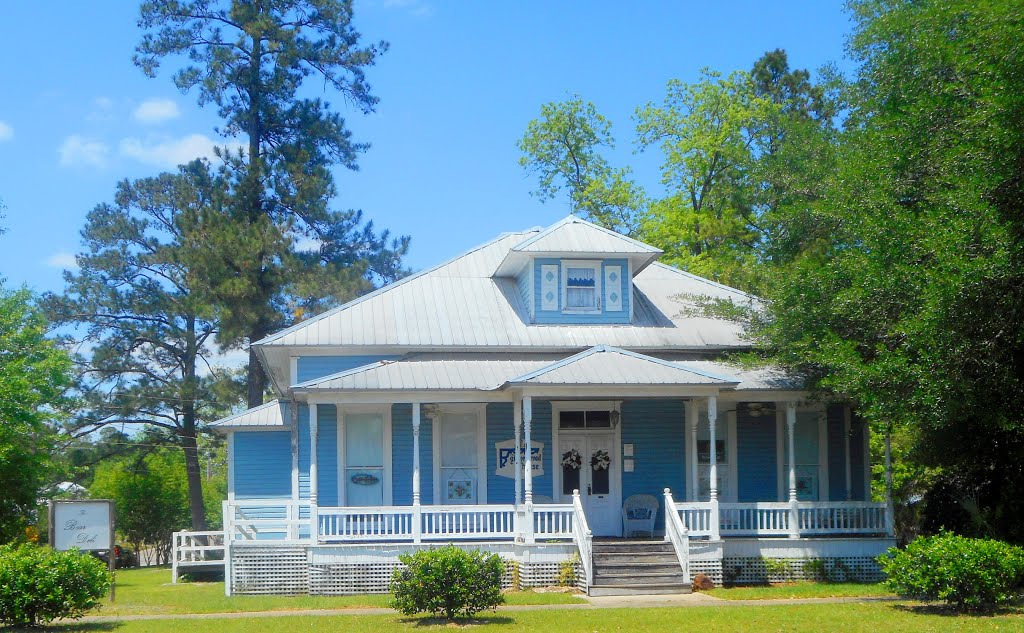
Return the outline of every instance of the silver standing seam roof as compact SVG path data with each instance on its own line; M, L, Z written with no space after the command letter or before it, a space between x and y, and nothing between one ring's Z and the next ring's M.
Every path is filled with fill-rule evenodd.
M276 399L238 414L226 417L212 423L211 426L219 428L254 427L264 427L287 426L287 404Z
M281 347L377 347L415 351L576 351L603 344L633 350L718 350L750 347L738 323L697 314L691 296L697 295L749 304L757 303L756 297L656 262L634 275L633 321L626 325L549 325L529 323L528 307L523 304L514 279L493 276L513 248L538 235L537 229L525 232L506 234L449 261L406 278L256 342L264 354Z

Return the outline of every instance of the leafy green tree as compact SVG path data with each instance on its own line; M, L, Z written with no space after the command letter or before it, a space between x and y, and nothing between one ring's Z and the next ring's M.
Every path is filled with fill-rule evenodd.
M642 189L630 177L629 168L612 168L600 152L604 148L615 148L610 122L598 112L594 104L575 95L563 102L550 102L542 105L539 118L531 121L517 145L522 153L519 162L523 168L539 176L538 188L532 194L544 201L556 198L563 190L567 190L572 213L580 213L598 224L628 235L636 232L642 214L648 202Z
M752 204L752 182L749 174L756 159L755 145L764 122L777 114L778 106L772 100L756 94L749 73L735 72L727 77L705 68L700 81L690 85L674 79L668 83L666 96L661 104L649 103L636 111L638 143L641 150L657 145L663 154L662 179L670 195L654 205L642 228L643 237L666 250L666 261L697 274L743 288L751 288L753 282L749 273L756 264L756 246L760 236L754 227L757 219Z
M849 48L860 69L848 89L848 122L837 153L835 177L830 179L818 212L827 215L830 229L815 248L806 249L775 276L762 340L786 363L805 372L823 389L849 395L876 429L899 428L912 436L910 454L918 464L941 469L944 482L957 491L963 508L971 512L977 532L1024 542L1020 517L1024 515L1024 287L1024 107L1024 56L1020 55L1020 36L1024 29L1024 10L1018 2L998 0L981 4L959 0L858 0L850 6L856 24Z
M70 402L66 396L72 382L72 365L70 357L47 336L47 322L27 290L11 291L0 286L0 488L0 542L6 542L18 536L31 521L41 489L47 482L51 452L56 436L54 423L63 417Z
M216 310L210 305L201 271L191 267L193 252L205 247L206 226L223 218L224 182L198 160L172 174L119 183L113 204L100 204L89 213L82 235L86 250L77 256L78 270L65 272L66 289L63 296L49 295L44 302L55 324L75 328L74 337L89 344L91 352L81 382L84 406L74 422L74 435L88 434L106 426L141 425L147 430L146 442L168 444L182 448L186 468L193 530L205 530L205 513L197 441L202 422L216 419L236 403L241 394L230 389L235 374L215 367L214 341L219 331Z
M378 234L360 211L330 209L329 202L337 193L330 170L336 163L355 170L358 156L368 145L354 141L341 115L322 99L306 96L313 83L332 90L364 113L372 111L378 99L371 94L364 72L388 46L383 42L364 45L352 23L352 3L346 0L149 0L141 4L140 26L146 31L136 50L135 61L148 76L155 76L164 57L185 57L188 61L174 75L174 83L184 92L196 90L200 105L214 105L224 124L220 131L228 139L240 137L246 142L240 151L223 151L233 177L230 215L208 233L202 266L220 315L220 342L231 347L253 342L302 315L360 295L380 281L390 281L404 274L400 261L408 247L408 238L391 239L387 230ZM248 402L251 407L262 403L267 381L253 348L249 349ZM315 249L301 249L301 240L313 240Z
M181 451L157 450L135 456L105 461L97 467L90 494L94 498L113 499L117 512L117 530L138 553L148 546L156 550L158 562L167 563L173 532L190 526L190 516L187 473Z

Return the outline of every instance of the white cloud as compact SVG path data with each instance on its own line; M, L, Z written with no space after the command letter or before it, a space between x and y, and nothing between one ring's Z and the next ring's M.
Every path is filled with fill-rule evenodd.
M172 100L164 98L152 98L144 101L137 107L133 113L133 117L138 121L147 124L154 124L176 118L181 115L176 103Z
M12 127L4 121L0 121L0 142L12 140L14 132Z
M95 98L93 102L94 106L99 109L104 110L108 110L112 109L114 104L113 100L109 98L104 96L100 96Z
M162 137L149 138L145 140L134 137L123 138L119 145L119 151L122 156L134 159L140 162L161 167L172 167L189 162L197 158L205 158L213 160L215 156L214 149L216 143L207 136L199 134L193 134L177 139ZM238 143L227 143L231 148L237 147Z
M50 256L46 261L47 265L56 268L75 270L78 266L74 255L66 252L59 252Z
M423 0L383 0L383 6L387 9L394 9L406 11L416 17L428 17L433 15L433 7Z
M109 147L101 141L87 138L76 134L66 138L58 149L60 166L80 166L103 167L106 163L109 152Z

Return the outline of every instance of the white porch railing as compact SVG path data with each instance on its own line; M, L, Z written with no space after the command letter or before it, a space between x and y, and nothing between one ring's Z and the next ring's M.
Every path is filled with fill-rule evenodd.
M225 555L224 531L198 531L194 532L180 531L173 533L172 548L172 583L176 583L179 577L179 568L183 567L190 570L208 567L223 567Z
M223 505L224 513L224 532L229 540L300 540L308 537L310 525L310 501L299 501L276 499L240 499L232 502L225 501Z
M576 512L573 504L535 504L533 507L534 537L544 539L573 539L576 531L574 526L582 515Z
M676 507L670 489L666 488L664 492L666 513L665 528L665 539L672 544L683 573L686 582L691 582L689 571L689 535L680 517L679 512L674 512L670 510Z
M587 588L593 584L593 567L592 534L587 522L578 489L573 491L573 501L572 506L573 516L572 521L573 537L578 549L586 580Z
M713 536L717 524L719 535L726 536L782 537L805 536L871 534L892 535L892 522L889 506L885 503L848 501L850 502L796 502L718 503L717 518L713 502L681 502L675 504L678 515L691 536Z

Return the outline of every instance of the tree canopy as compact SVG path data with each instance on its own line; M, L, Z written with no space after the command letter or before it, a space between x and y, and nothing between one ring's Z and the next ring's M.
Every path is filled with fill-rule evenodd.
M219 130L229 142L220 154L227 160L231 181L230 216L209 232L202 266L219 314L221 343L230 347L251 343L298 318L367 292L378 282L394 280L405 273L400 262L408 247L408 238L392 239L387 231L378 233L358 210L334 210L330 205L337 192L330 169L336 164L356 170L358 155L369 146L353 139L343 117L321 98L308 96L313 79L365 114L377 104L364 73L387 48L386 42L363 44L352 22L352 2L344 0L150 0L142 3L139 23L145 32L137 47L135 61L148 76L155 76L164 58L185 58L185 64L173 74L174 84L184 92L195 91L200 105L213 105L225 124ZM252 407L262 402L267 381L253 349L249 349L248 402ZM230 149L236 137L245 141L237 150Z
M66 415L68 406L67 391L72 383L72 363L68 354L47 337L48 324L27 290L10 290L0 285L0 486L3 490L0 500L0 543L16 538L32 520L40 494L50 472L50 457L56 435L56 424Z

